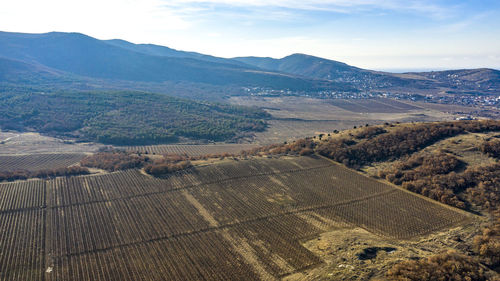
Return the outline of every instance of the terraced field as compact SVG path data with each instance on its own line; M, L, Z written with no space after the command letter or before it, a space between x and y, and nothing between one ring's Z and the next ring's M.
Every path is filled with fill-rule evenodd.
M138 146L128 146L124 148L128 151L152 154L186 154L190 156L198 156L210 154L220 154L225 153L236 154L244 150L249 150L258 146L254 144L215 144L211 145L160 145Z
M464 213L435 203L364 176L322 158L295 157L291 158L243 160L189 169L162 179L149 177L135 170L88 176L0 184L0 198L1 206L0 250L0 280L258 280L272 280L320 264L321 260L301 245L300 241L317 235L332 228L336 220L386 236L396 238L409 238L461 223L470 219ZM14 240L11 233L19 233Z
M0 171L9 171L24 170L33 171L49 169L54 169L67 167L71 165L75 164L85 157L85 154L73 153L49 153L45 154L37 154L15 155L0 155Z

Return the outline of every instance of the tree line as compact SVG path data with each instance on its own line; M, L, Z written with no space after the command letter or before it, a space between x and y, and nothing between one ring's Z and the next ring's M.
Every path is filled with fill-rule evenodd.
M44 179L58 177L63 176L67 176L84 175L90 173L88 169L84 167L78 166L70 166L70 167L54 169L48 169L33 171L24 170L10 171L0 171L0 181L7 181L24 180L32 178L40 178Z
M80 165L85 167L102 169L110 172L129 169L139 169L144 168L144 171L154 176L159 177L165 176L171 173L192 167L191 161L214 159L214 158L223 159L227 157L234 157L241 156L228 153L212 154L197 156L189 156L186 154L165 154L154 158L121 150L113 149L104 149L104 150L85 157L80 161Z
M96 168L104 170L111 172L121 170L140 168L150 161L149 157L139 155L135 155L121 150L109 149L105 149L91 155L87 156L80 161L80 165L86 167Z

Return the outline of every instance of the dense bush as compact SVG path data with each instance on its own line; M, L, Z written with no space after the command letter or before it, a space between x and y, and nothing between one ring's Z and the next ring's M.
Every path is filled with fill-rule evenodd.
M494 212L500 210L500 163L491 164L491 165L475 167L466 170L463 174L464 181L468 181L473 183L473 187L468 188L466 191L467 198L479 208L487 211Z
M497 272L500 272L500 214L498 210L494 216L494 220L490 226L484 228L481 234L475 237L473 242L474 250L480 255L481 261Z
M154 160L148 157L134 154L129 152L117 150L105 150L86 157L80 161L81 166L103 169L109 171L143 168L148 173L155 176L162 176L170 173L188 168L192 166L191 161L196 160L204 160L214 158L222 159L226 157L233 157L236 156L228 153L216 154L211 154L199 156L193 156L173 154L166 154L161 157Z
M497 210L500 206L500 164L492 164L484 166L473 167L469 167L464 171L460 173L455 172L456 168L464 164L450 154L439 153L434 155L419 155L410 157L407 161L402 161L393 165L391 168L379 173L379 177L384 177L389 181L399 185L413 192L421 194L446 204L461 208L467 208L474 204L478 210L491 211Z
M481 143L479 149L480 147L481 152L482 152L490 156L491 157L500 158L500 139L493 139L491 140L486 140Z
M500 121L488 120L477 121L465 121L415 124L398 127L388 133L384 133L365 140L360 141L354 144L343 142L333 139L327 142L323 142L318 145L317 150L320 154L351 167L357 168L369 163L380 161L395 159L408 155L436 142L440 140L466 132L475 132L496 131L500 130Z
M374 127L366 127L361 130L360 131L353 134L353 136L357 139L364 139L373 137L387 132L384 128L376 126Z
M388 271L386 276L390 280L409 280L448 281L452 281L473 280L478 281L485 280L489 280L485 271L481 266L478 261L468 256L463 255L453 251L449 251L444 253L438 254L424 259L404 261L394 266Z
M384 171L380 171L378 176L386 179L389 181L413 192L421 194L437 201L463 209L467 207L466 203L462 200L458 198L457 193L463 190L471 184L471 181L466 181L455 173L453 173L456 169L465 164L454 156L443 152L439 152L431 154L417 154L410 157L404 161L397 162L388 169Z
M149 161L148 157L134 155L126 152L117 150L100 152L88 156L81 160L80 164L83 166L101 169L109 171L113 171L129 169L136 168L141 168Z
M464 180L462 176L453 172L446 175L437 175L433 177L429 177L413 181L405 182L401 186L408 190L425 196L442 203L463 209L469 208L468 202L465 202L457 195L463 190L472 184L472 182Z
M398 162L392 165L390 169L380 172L380 177L387 177L392 182L398 184L407 181L412 181L420 179L423 177L431 176L437 174L446 174L457 169L462 162L452 155L442 152L436 152L438 153L426 154L417 154L410 157L407 160Z
M159 161L152 164L148 164L145 168L145 171L149 174L153 175L154 176L162 176L177 171L186 169L192 166L190 161L171 162L163 160L164 161Z
M309 138L298 140L291 143L277 144L254 149L251 154L299 154L303 149L305 153L310 153L309 148L315 152L332 159L349 167L358 168L364 165L379 161L394 160L413 153L440 140L467 132L475 132L500 131L500 121L492 120L473 120L471 121L439 122L429 123L407 124L392 128L388 131L381 127L365 127L360 129L350 136L337 137L316 141L315 139Z

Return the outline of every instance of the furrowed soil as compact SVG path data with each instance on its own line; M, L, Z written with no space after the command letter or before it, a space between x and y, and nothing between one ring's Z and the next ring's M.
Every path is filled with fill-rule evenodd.
M474 216L399 189L389 184L370 178L320 157L282 157L278 159L253 158L190 168L161 179L147 176L137 170L128 170L114 173L0 184L0 214L1 218L0 247L5 254L0 256L0 279L5 280L197 280L268 280L284 278L340 278L349 272L362 279L379 274L381 269L413 253L435 252L448 246L456 229L474 229L470 226L480 221ZM358 263L356 254L369 247L396 248L389 251L379 250L376 257Z

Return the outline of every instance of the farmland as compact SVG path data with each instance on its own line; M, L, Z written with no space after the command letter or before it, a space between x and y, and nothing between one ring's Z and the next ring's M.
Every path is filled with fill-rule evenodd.
M179 144L177 145L161 145L139 146L128 146L124 147L126 151L134 152L152 154L186 154L189 156L200 156L210 154L219 154L226 153L235 154L239 153L244 150L249 150L258 146L254 144L220 144L198 145L183 145Z
M298 97L230 97L229 102L238 105L245 105L259 107L265 110L274 117L279 119L312 120L328 120L332 121L337 120L350 121L377 120L392 120L410 118L415 114L425 114L429 117L438 118L444 118L448 114L443 114L445 107L437 109L428 109L425 104L406 101L401 101L390 99L340 99L324 100L312 98Z
M469 221L471 216L364 176L323 158L311 157L286 157L277 159L256 159L233 161L206 166L200 166L175 173L164 179L150 177L137 170L129 170L99 175L71 177L0 184L1 216L0 248L5 249L0 257L0 279L7 280L184 280L234 280L277 279L320 264L323 260L302 245L301 241L315 237L326 231L334 230L339 223L361 228L390 239L407 239ZM11 233L18 233L15 240Z
M335 121L329 120L324 121L320 120L269 120L269 127L266 131L255 133L255 138L249 138L249 141L263 145L270 144L279 143L307 137L324 132L331 132L335 130L347 129L360 124L360 121L339 120Z
M15 155L0 155L0 171L8 171L25 170L34 171L46 169L55 169L67 167L74 164L79 162L85 155L84 154L70 153L50 153L45 154L37 154Z
M406 103L391 99L380 99L358 100L345 100L337 99L329 101L329 104L339 107L345 110L354 112L363 113L402 113L414 110L422 109L422 108Z
M251 143L265 144L278 143L306 137L321 133L330 133L335 130L343 130L370 124L382 124L386 122L417 122L451 120L463 113L463 109L445 105L440 107L432 106L430 104L381 98L373 99L337 99L325 100L302 97L250 97L236 96L228 99L232 104L258 107L268 112L273 118L267 122L269 127L264 131L253 133L253 137L245 137L247 141Z
M103 147L101 144L85 143L77 143L43 135L31 132L26 133L18 132L6 132L0 131L0 155L7 155L32 154L61 153L87 153L96 151L99 147Z
M366 126L330 135L321 135L278 145L267 146L260 149L261 155L307 155L315 152L348 166L363 171L375 178L386 180L408 191L425 196L433 200L480 215L484 219L476 220L475 225L435 234L423 236L421 241L402 245L393 241L374 239L365 233L345 229L327 233L318 238L319 242L309 241L308 248L324 258L329 264L302 274L290 276L289 280L350 279L354 275L364 274L363 280L385 271L389 280L415 280L412 276L420 276L443 269L447 272L438 274L448 281L451 275L465 277L471 280L496 280L500 266L498 242L500 238L499 199L500 177L498 159L500 144L498 140L499 122L495 120L466 121L401 124L388 124L381 126ZM405 249L406 256L392 253L370 261L377 266L368 267L359 260L367 248L377 256L377 249L401 248ZM361 216L366 205L358 205L353 214L363 220L367 216ZM381 217L363 221L364 228L369 229L371 224ZM447 267L449 260L453 260L453 267ZM347 211L353 206L345 206L342 211ZM425 212L416 217L425 219ZM402 200L393 196L393 202ZM339 255L352 258L335 258ZM360 245L375 245L368 248ZM435 249L428 252L421 249Z

